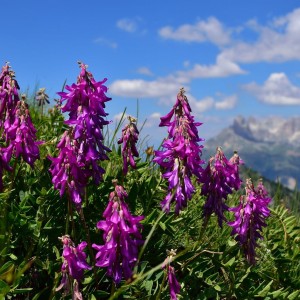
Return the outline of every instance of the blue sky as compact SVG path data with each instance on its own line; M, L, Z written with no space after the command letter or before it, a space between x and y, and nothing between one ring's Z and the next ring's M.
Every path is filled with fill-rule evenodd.
M139 122L148 119L143 133L151 135L150 143L158 143L162 137L166 135L166 129L157 127L159 123L159 117L167 113L175 102L177 93L180 87L184 87L197 120L205 123L199 128L200 136L208 139L230 124L235 116L239 115L263 118L272 115L287 117L300 115L300 1L284 0L263 0L246 1L234 0L146 1L138 0L118 1L114 0L108 1L33 1L3 1L1 5L1 24L0 61L3 66L8 60L16 75L22 91L32 91L36 87L46 87L48 94L53 98L67 79L67 84L74 83L79 72L77 61L81 60L87 65L97 81L107 77L108 95L114 99L106 105L110 120L116 121L126 106L128 114L135 116L139 99Z

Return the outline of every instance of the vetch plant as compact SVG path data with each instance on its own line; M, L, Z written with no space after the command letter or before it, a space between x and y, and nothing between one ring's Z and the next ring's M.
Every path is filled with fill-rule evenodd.
M76 247L72 240L68 235L63 235L60 239L63 245L63 263L61 268L62 278L60 285L56 290L57 291L64 289L64 296L72 292L72 299L79 299L77 300L83 299L80 291L79 286L83 279L84 274L84 270L90 270L91 268L86 261L86 254L83 252L87 244L86 242L82 242Z
M167 275L168 282L170 294L170 299L173 300L177 300L177 294L181 293L180 292L181 287L179 283L176 278L175 271L174 267L171 266L172 259L175 255L176 257L176 250L171 249L170 251L167 250L168 257L167 258L163 264L163 268L164 268Z
M115 284L118 285L122 278L131 279L134 267L138 257L138 247L143 244L141 232L142 228L140 221L144 219L144 216L132 216L124 199L129 196L122 186L117 184L117 180L113 180L114 187L114 191L110 193L109 202L103 214L104 220L99 221L97 224L97 228L104 231L103 235L104 245L93 244L92 247L97 250L96 259L96 266L107 268L107 275L113 278Z
M198 179L200 178L202 169L201 164L205 163L201 160L202 150L203 146L198 143L204 140L199 137L197 127L203 123L194 122L194 116L191 115L191 109L183 87L178 93L176 102L171 111L165 116L161 118L160 126L168 126L168 138L162 143L163 151L155 151L155 157L153 161L159 164L165 172L162 176L167 179L169 184L168 189L168 193L165 198L161 203L162 209L168 213L172 202L176 202L175 213L179 214L180 210L187 206L187 201L191 199L195 189L191 179L193 175Z
M130 116L128 116L129 124L126 124L124 128L122 130L122 135L120 139L118 140L118 144L122 144L123 169L123 174L126 175L128 171L128 165L135 169L136 167L136 163L134 159L134 157L139 157L139 154L136 147L139 135L139 132L136 126L136 119Z
M4 122L4 127L6 132L7 138L10 142L10 145L6 148L7 155L7 159L10 160L13 153L15 158L22 157L24 161L30 165L33 168L35 161L40 157L38 144L39 145L43 142L39 141L36 141L36 133L37 131L34 126L31 119L27 103L25 102L26 96L22 94L21 100L17 102L15 109L15 116L14 120L12 124L7 124L10 122Z
M220 146L218 148L215 156L210 158L207 166L204 170L201 177L200 176L199 182L202 183L201 190L202 195L206 196L206 201L203 210L203 215L205 219L205 222L207 222L211 215L215 213L218 219L218 223L221 228L223 221L227 222L223 212L228 211L228 207L225 202L229 194L231 194L234 190L238 190L241 184L241 180L239 176L239 165L241 161L236 151L233 156L229 161L226 157Z
M227 224L232 227L232 234L242 247L248 262L254 265L256 262L255 258L256 254L255 248L258 246L257 242L258 238L262 239L262 228L266 226L265 219L269 217L270 213L268 206L271 200L268 196L268 194L261 180L255 189L251 179L247 179L245 189L246 195L241 196L239 206L228 209L233 212L234 212L235 220Z
M107 114L104 109L106 104L104 103L112 99L106 96L107 88L103 83L107 80L96 82L91 72L87 72L87 66L80 62L79 65L81 70L76 83L66 87L67 92L60 92L62 106L61 108L62 112L69 112L69 119L64 122L72 128L65 132L58 146L60 150L58 158L50 158L52 162L50 169L53 178L52 181L56 189L60 190L61 197L65 192L66 186L73 202L80 208L84 193L85 188L90 178L92 178L97 186L99 184L105 171L98 163L109 158L106 153L110 151L103 143L104 138L102 133L103 127L109 123L105 118Z

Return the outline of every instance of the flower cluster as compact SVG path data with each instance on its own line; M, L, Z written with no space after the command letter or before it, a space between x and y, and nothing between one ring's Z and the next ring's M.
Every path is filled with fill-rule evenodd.
M42 106L46 104L46 103L48 104L50 103L49 98L50 97L46 94L46 90L45 88L41 88L37 91L35 99L38 103L38 106Z
M138 247L143 244L142 236L140 232L142 228L140 222L143 218L143 216L132 216L124 200L128 196L123 187L117 184L117 180L113 180L114 191L110 193L108 206L106 208L103 214L104 220L99 221L97 224L97 228L104 231L103 238L105 245L98 245L94 244L91 246L98 251L96 257L96 266L101 267L106 267L108 276L112 277L115 283L119 284L122 278L129 279L132 277L132 270L137 260L138 254Z
M82 242L76 247L71 239L68 235L66 235L60 238L63 244L63 263L61 269L62 274L62 278L60 286L55 290L58 291L64 288L64 293L69 294L73 290L73 299L82 299L81 291L80 293L79 289L79 285L83 279L84 270L90 270L91 268L86 261L86 254L83 252L87 244L86 242ZM73 289L70 288L73 287Z
M0 149L1 154L0 157L0 174L3 175L3 168L11 172L12 168L8 165L13 155L16 158L20 157L33 168L35 160L39 158L39 150L38 145L42 143L36 140L36 130L31 120L28 106L25 101L27 96L23 95L20 100L18 90L20 89L18 83L15 78L15 74L11 69L7 62L2 68L0 75L0 127L2 131L2 136L5 140L7 146ZM0 184L0 190L3 189L2 177L1 175Z
M222 222L227 220L224 215L224 211L228 210L228 206L224 203L229 193L230 195L234 190L238 190L241 184L241 180L239 176L239 165L241 161L236 151L233 156L230 160L226 158L221 148L218 146L216 154L214 157L211 157L206 168L205 168L199 181L203 184L201 188L201 194L207 197L206 200L203 211L203 215L207 221L212 213L216 214L218 218L218 223L221 228L222 226Z
M165 116L161 118L160 126L168 126L168 139L164 140L162 146L165 150L161 151L155 151L155 158L152 160L157 163L167 171L162 175L169 181L168 193L164 200L161 203L162 209L168 213L170 210L170 205L172 202L176 202L175 213L178 214L180 210L187 206L187 200L190 200L195 190L191 180L193 174L198 180L201 175L203 161L201 159L203 145L197 144L204 139L199 138L197 127L203 123L194 122L194 118L191 114L191 109L183 87L177 95L177 100L171 111Z
M236 240L239 242L243 249L246 257L249 263L254 265L256 263L255 258L255 249L257 246L257 239L262 238L261 234L262 228L266 226L265 220L270 214L270 210L268 209L268 205L272 199L268 197L268 193L263 185L262 181L260 181L255 189L251 179L246 180L246 195L240 197L240 204L236 207L228 209L233 212L234 212L235 220L231 222L228 222L228 225L232 227L232 235L236 235Z
M170 293L170 299L173 300L177 300L177 294L181 293L180 292L181 287L179 283L176 278L175 273L175 268L170 265L174 256L176 256L176 250L171 249L169 252L167 249L168 256L164 263L163 264L163 268L166 270L167 274L169 287Z
M16 79L15 80L15 75L14 71L10 69L8 62L6 65L2 67L2 70L0 74L0 127L2 128L5 122L7 124L6 127L7 127L14 122L15 114L14 115L16 105L20 99L18 91L20 88ZM4 134L6 137L6 133L4 130Z
M126 175L128 171L128 167L129 163L132 168L136 168L136 163L134 159L134 157L139 157L139 154L136 147L136 144L138 140L139 132L137 128L135 123L136 119L130 116L128 116L129 124L125 125L125 126L122 130L122 137L118 140L118 144L122 144L123 169L123 174Z
M103 143L104 138L102 133L103 127L109 123L105 118L107 114L104 110L106 102L111 99L106 96L107 88L103 84L106 80L98 82L94 79L92 74L86 70L87 66L79 62L81 71L76 84L66 87L67 92L62 92L58 93L61 97L61 102L65 104L61 107L62 113L69 112L69 119L64 122L72 128L65 132L58 146L60 153L58 158L50 158L52 162L50 169L53 178L52 181L56 189L59 189L61 196L65 191L66 185L73 202L80 206L82 201L83 192L88 182L89 178L93 178L95 184L99 184L105 171L102 167L99 166L98 162L108 159L106 152L111 151Z
M25 95L22 95L21 100L17 102L15 109L15 117L13 123L9 124L10 122L5 121L4 126L5 131L10 144L7 148L7 156L9 161L13 153L16 158L21 156L25 162L26 162L33 168L35 160L39 159L39 150L38 145L43 142L36 141L36 130L32 122L29 112L28 106L25 101L26 97Z

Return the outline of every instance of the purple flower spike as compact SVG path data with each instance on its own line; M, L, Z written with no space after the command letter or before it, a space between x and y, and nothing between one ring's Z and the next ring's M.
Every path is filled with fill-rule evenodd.
M254 265L256 263L255 256L256 254L255 249L258 245L257 244L257 239L262 239L261 232L262 232L262 228L266 226L265 220L270 214L268 207L268 205L272 199L268 197L268 193L263 185L262 181L259 182L256 189L254 187L250 178L246 182L246 195L240 197L240 204L236 207L228 209L234 213L235 219L233 222L228 222L228 225L232 227L231 235L235 235L236 240L239 242L243 249L247 260L250 264Z
M33 168L35 160L39 158L39 150L38 145L43 142L36 141L36 131L30 117L28 106L25 102L27 96L23 95L20 100L18 92L19 86L15 78L15 74L7 63L2 69L0 76L0 126L3 130L3 137L5 137L6 147L1 149L2 157L7 170L13 170L7 167L13 155L16 158L20 157ZM0 188L3 186L0 183Z
M143 244L142 236L140 232L142 228L140 221L145 217L141 216L132 216L125 201L127 194L123 187L117 184L117 180L114 180L115 190L110 193L109 201L108 205L103 214L104 220L97 223L97 228L104 231L103 238L105 245L98 245L94 244L91 246L98 251L96 257L96 266L101 267L106 267L108 276L112 277L115 283L118 285L123 277L127 280L132 277L132 270L137 260L138 254L138 247Z
M195 189L191 179L193 175L199 179L201 175L202 169L201 164L205 163L201 159L203 145L197 144L204 140L198 137L198 133L197 126L199 126L203 123L198 123L194 121L194 118L191 114L191 109L187 98L184 94L185 92L183 87L178 94L176 103L170 112L165 116L161 118L160 126L167 126L169 135L162 145L164 149L163 151L155 151L155 157L153 161L159 164L165 171L163 177L167 179L169 183L168 192L165 198L161 203L162 209L168 213L172 202L176 202L175 213L179 214L180 210L187 206L187 201L191 199Z
M36 130L33 124L29 113L28 106L25 102L26 96L22 94L22 100L17 102L15 110L15 118L13 124L8 124L8 119L5 121L4 126L6 132L7 138L10 142L10 144L8 147L8 152L15 155L16 159L21 156L25 162L26 162L33 168L35 160L39 159L39 150L38 146L43 142L39 141L36 141Z
M15 118L15 108L19 100L20 100L18 92L20 88L16 80L14 71L10 69L9 63L6 63L6 65L2 67L2 70L0 74L0 127L2 127L5 122L12 124ZM6 135L6 132L3 133Z
M233 156L229 161L225 156L221 148L218 146L216 156L210 158L209 162L207 166L203 172L199 182L203 183L201 190L201 194L207 197L203 212L203 216L208 220L212 213L216 214L218 218L218 223L221 228L222 224L226 219L223 212L228 210L228 206L224 203L227 198L227 196L233 192L233 190L237 190L240 188L241 182L239 175L239 164L241 161L236 151Z
M69 118L65 123L70 126L70 130L64 134L57 147L61 150L58 158L50 158L52 162L50 169L53 178L52 181L56 189L60 190L61 197L65 192L66 187L73 202L80 208L84 192L90 178L94 179L95 184L99 184L105 171L99 164L99 161L108 160L107 152L111 151L103 143L104 137L102 133L103 127L109 123L105 118L107 114L104 110L106 102L112 99L106 96L107 88L103 84L106 80L98 82L94 79L92 74L86 70L87 66L82 63L79 63L81 70L76 84L66 87L67 92L63 92L57 93L62 97L59 102L59 106L63 112L69 112Z
M139 132L135 124L136 120L136 119L130 116L128 116L129 122L122 130L122 137L118 140L118 144L122 144L123 169L123 174L126 175L128 171L128 165L135 169L136 168L136 164L134 158L135 157L139 157L139 154L136 147L136 144L138 140Z
M64 293L67 294L72 290L71 287L73 285L73 299L82 299L81 291L80 293L79 289L79 285L83 279L83 275L84 270L90 270L91 268L86 261L86 255L83 251L87 244L86 242L82 242L76 247L73 242L68 235L66 235L60 238L63 244L63 262L61 270L62 274L62 280L60 286L55 290L58 291L64 288Z
M179 283L176 278L175 273L175 268L170 265L174 256L176 256L176 250L171 249L170 251L167 251L168 255L167 259L164 261L163 266L166 270L168 278L168 282L170 291L170 299L173 300L177 300L177 294L181 293L180 292L181 287Z

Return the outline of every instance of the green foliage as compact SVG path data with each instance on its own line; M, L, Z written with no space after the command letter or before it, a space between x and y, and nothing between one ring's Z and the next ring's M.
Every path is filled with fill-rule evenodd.
M50 162L47 156L55 156L57 152L56 146L64 129L63 117L57 109L53 108L48 114L41 115L38 109L31 109L31 115L38 132L38 138L45 142L40 146L41 159L36 162L34 170L18 160L15 175L8 174L4 176L5 190L0 196L0 299L61 299L61 292L54 292L60 283L61 253L61 243L58 238L66 233L70 234L76 243L86 239L88 229L91 241L98 244L102 244L102 233L96 229L96 224L101 218L112 188L111 181L117 177L129 194L128 204L133 214L145 216L143 234L146 244L142 247L134 277L130 282L123 282L116 288L105 274L105 269L97 268L86 272L82 288L84 299L169 299L169 292L162 264L167 256L167 250L176 249L177 254L172 264L176 271L176 276L181 285L180 299L300 299L300 230L298 218L277 199L263 234L265 239L259 241L258 260L255 266L248 265L239 246L230 234L230 228L225 224L222 229L218 227L216 217L212 216L207 225L202 222L202 208L205 200L198 189L186 209L177 216L171 213L167 215L161 213L160 202L165 196L167 189L166 182L162 179L160 171L151 161L151 156L143 156L137 161L137 170L131 170L125 179L122 173L121 148L114 142L120 131L113 132L111 140L106 143L111 145L112 151L109 155L110 160L102 163L106 171L103 182L97 187L91 182L87 190L87 195L83 204L84 220L73 208L72 215L68 215L68 200L64 197L60 198L58 191L54 190L49 172ZM229 198L229 206L236 205L239 197L238 193ZM90 264L92 265L92 256L87 249ZM233 217L228 213L228 220Z

